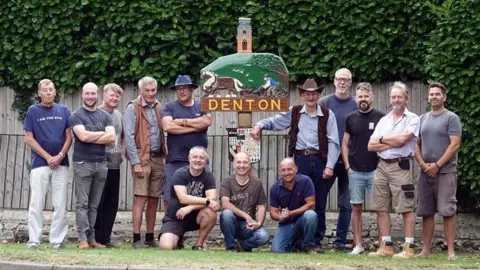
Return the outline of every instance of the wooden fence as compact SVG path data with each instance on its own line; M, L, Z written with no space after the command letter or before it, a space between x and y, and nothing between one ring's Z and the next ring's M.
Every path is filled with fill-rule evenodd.
M17 113L9 108L13 101L13 90L6 88L0 88L0 208L11 209L27 209L29 202L30 149L25 145L22 124L17 118ZM226 128L237 126L236 113L213 112L214 120L208 132L209 148L213 173L218 187L221 179L233 172L231 164L228 160L228 140ZM262 138L262 158L260 162L254 165L268 195L270 186L278 179L278 164L286 155L286 148L287 144L285 132L264 132ZM133 203L132 183L130 165L123 161L121 168L121 176L119 209L127 211L132 209ZM427 87L419 82L411 82L406 84L411 88L408 104L409 109L419 115L425 112L427 108ZM389 110L389 104L388 91L393 83L372 84L375 96L374 107L385 112ZM65 104L73 111L81 106L80 92L61 96L60 103ZM122 112L129 102L139 94L134 86L125 86L125 92L119 108ZM72 195L74 186L72 182L73 170L69 169L68 196L68 210L75 210L75 199ZM334 185L331 190L327 206L328 210L333 211L337 210L337 185ZM158 99L163 103L175 100L174 91L166 89L158 92ZM301 103L298 91L292 88L290 98L290 105ZM253 122L274 115L273 113L260 113L253 113ZM52 210L50 191L45 204L45 209ZM327 85L324 95L334 92L333 85ZM419 170L416 164L412 169L416 180ZM68 154L71 161L73 146ZM364 208L369 209L369 198ZM351 89L354 94L355 84Z

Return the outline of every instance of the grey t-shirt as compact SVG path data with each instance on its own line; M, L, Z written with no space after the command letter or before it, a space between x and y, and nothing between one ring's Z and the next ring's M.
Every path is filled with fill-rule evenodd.
M105 131L107 126L113 126L112 119L108 113L101 109L97 109L94 111L89 111L82 107L71 113L69 122L72 129L78 125L83 125L86 131L90 131L94 132L101 131ZM99 162L106 161L105 145L103 144L88 143L80 141L73 131L75 139L74 146L73 161L78 162L86 161L89 162Z
M423 114L420 118L420 125L419 136L421 140L422 156L425 162L430 163L437 162L443 155L450 144L450 140L449 136L461 136L462 132L462 126L459 117L454 113L448 110L442 111L442 113L435 115L430 112ZM457 158L457 153L454 157L441 167L440 173L449 173L456 172Z
M110 169L119 169L122 161L121 152L121 139L123 130L122 121L122 116L120 112L116 109L111 112L105 110L102 105L100 108L106 111L111 116L116 135L115 142L111 144L105 145L106 150L107 162L107 167Z
M247 214L254 219L256 219L256 209L258 205L265 205L266 201L265 191L259 179L255 177L251 178L249 182L243 186L239 185L234 175L230 175L222 180L220 191L220 198L224 197L228 197L233 205ZM239 217L237 218L242 220L244 219Z

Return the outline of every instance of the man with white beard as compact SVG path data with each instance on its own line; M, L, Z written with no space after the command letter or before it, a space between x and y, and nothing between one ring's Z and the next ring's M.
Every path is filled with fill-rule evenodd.
M418 136L419 130L419 117L407 109L408 91L406 85L400 82L395 82L390 91L390 100L393 110L380 120L368 144L368 151L377 152L380 159L375 172L372 194L372 210L377 211L377 218L379 234L381 238L380 247L377 251L369 254L370 257L374 257L413 258L415 215L414 211L416 206L415 190L411 168L412 160L415 150L415 140ZM393 243L391 236L391 224L389 212L392 205L395 212L403 215L405 241L402 252L394 255Z

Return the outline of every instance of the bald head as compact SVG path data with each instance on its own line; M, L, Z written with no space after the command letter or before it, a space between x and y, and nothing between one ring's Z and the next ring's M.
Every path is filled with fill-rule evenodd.
M292 165L295 166L295 163L293 158L287 157L288 158L284 158L280 163L280 168L283 164L283 166L288 166Z
M291 158L284 158L280 163L280 174L284 181L284 182L291 183L295 178L297 172L297 168L293 159Z
M98 91L98 87L95 83L91 82L86 83L83 87L82 90L82 91L91 90L93 90Z
M238 160L239 159L245 159L249 161L247 162L251 162L250 156L246 153L244 152L241 152L237 153L234 157L234 161Z

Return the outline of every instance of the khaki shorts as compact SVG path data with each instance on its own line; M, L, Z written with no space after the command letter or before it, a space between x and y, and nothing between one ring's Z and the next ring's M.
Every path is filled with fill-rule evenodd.
M439 174L437 177L431 178L425 174L421 173L418 184L418 204L417 215L421 217L433 217L438 210L439 215L443 217L450 217L456 215L457 205L456 193L457 187L457 176L455 172L451 173Z
M150 157L150 163L143 167L144 173L144 178L138 178L135 174L132 167L132 174L134 190L134 195L143 196L156 197L160 197L161 189L164 176L164 157Z
M411 169L412 161L408 160L410 164L409 169L401 169L398 162L392 163L388 163L381 159L380 160L376 168L372 192L372 210L377 211L390 211L392 205L395 213L404 213L414 211L416 206L415 191Z

